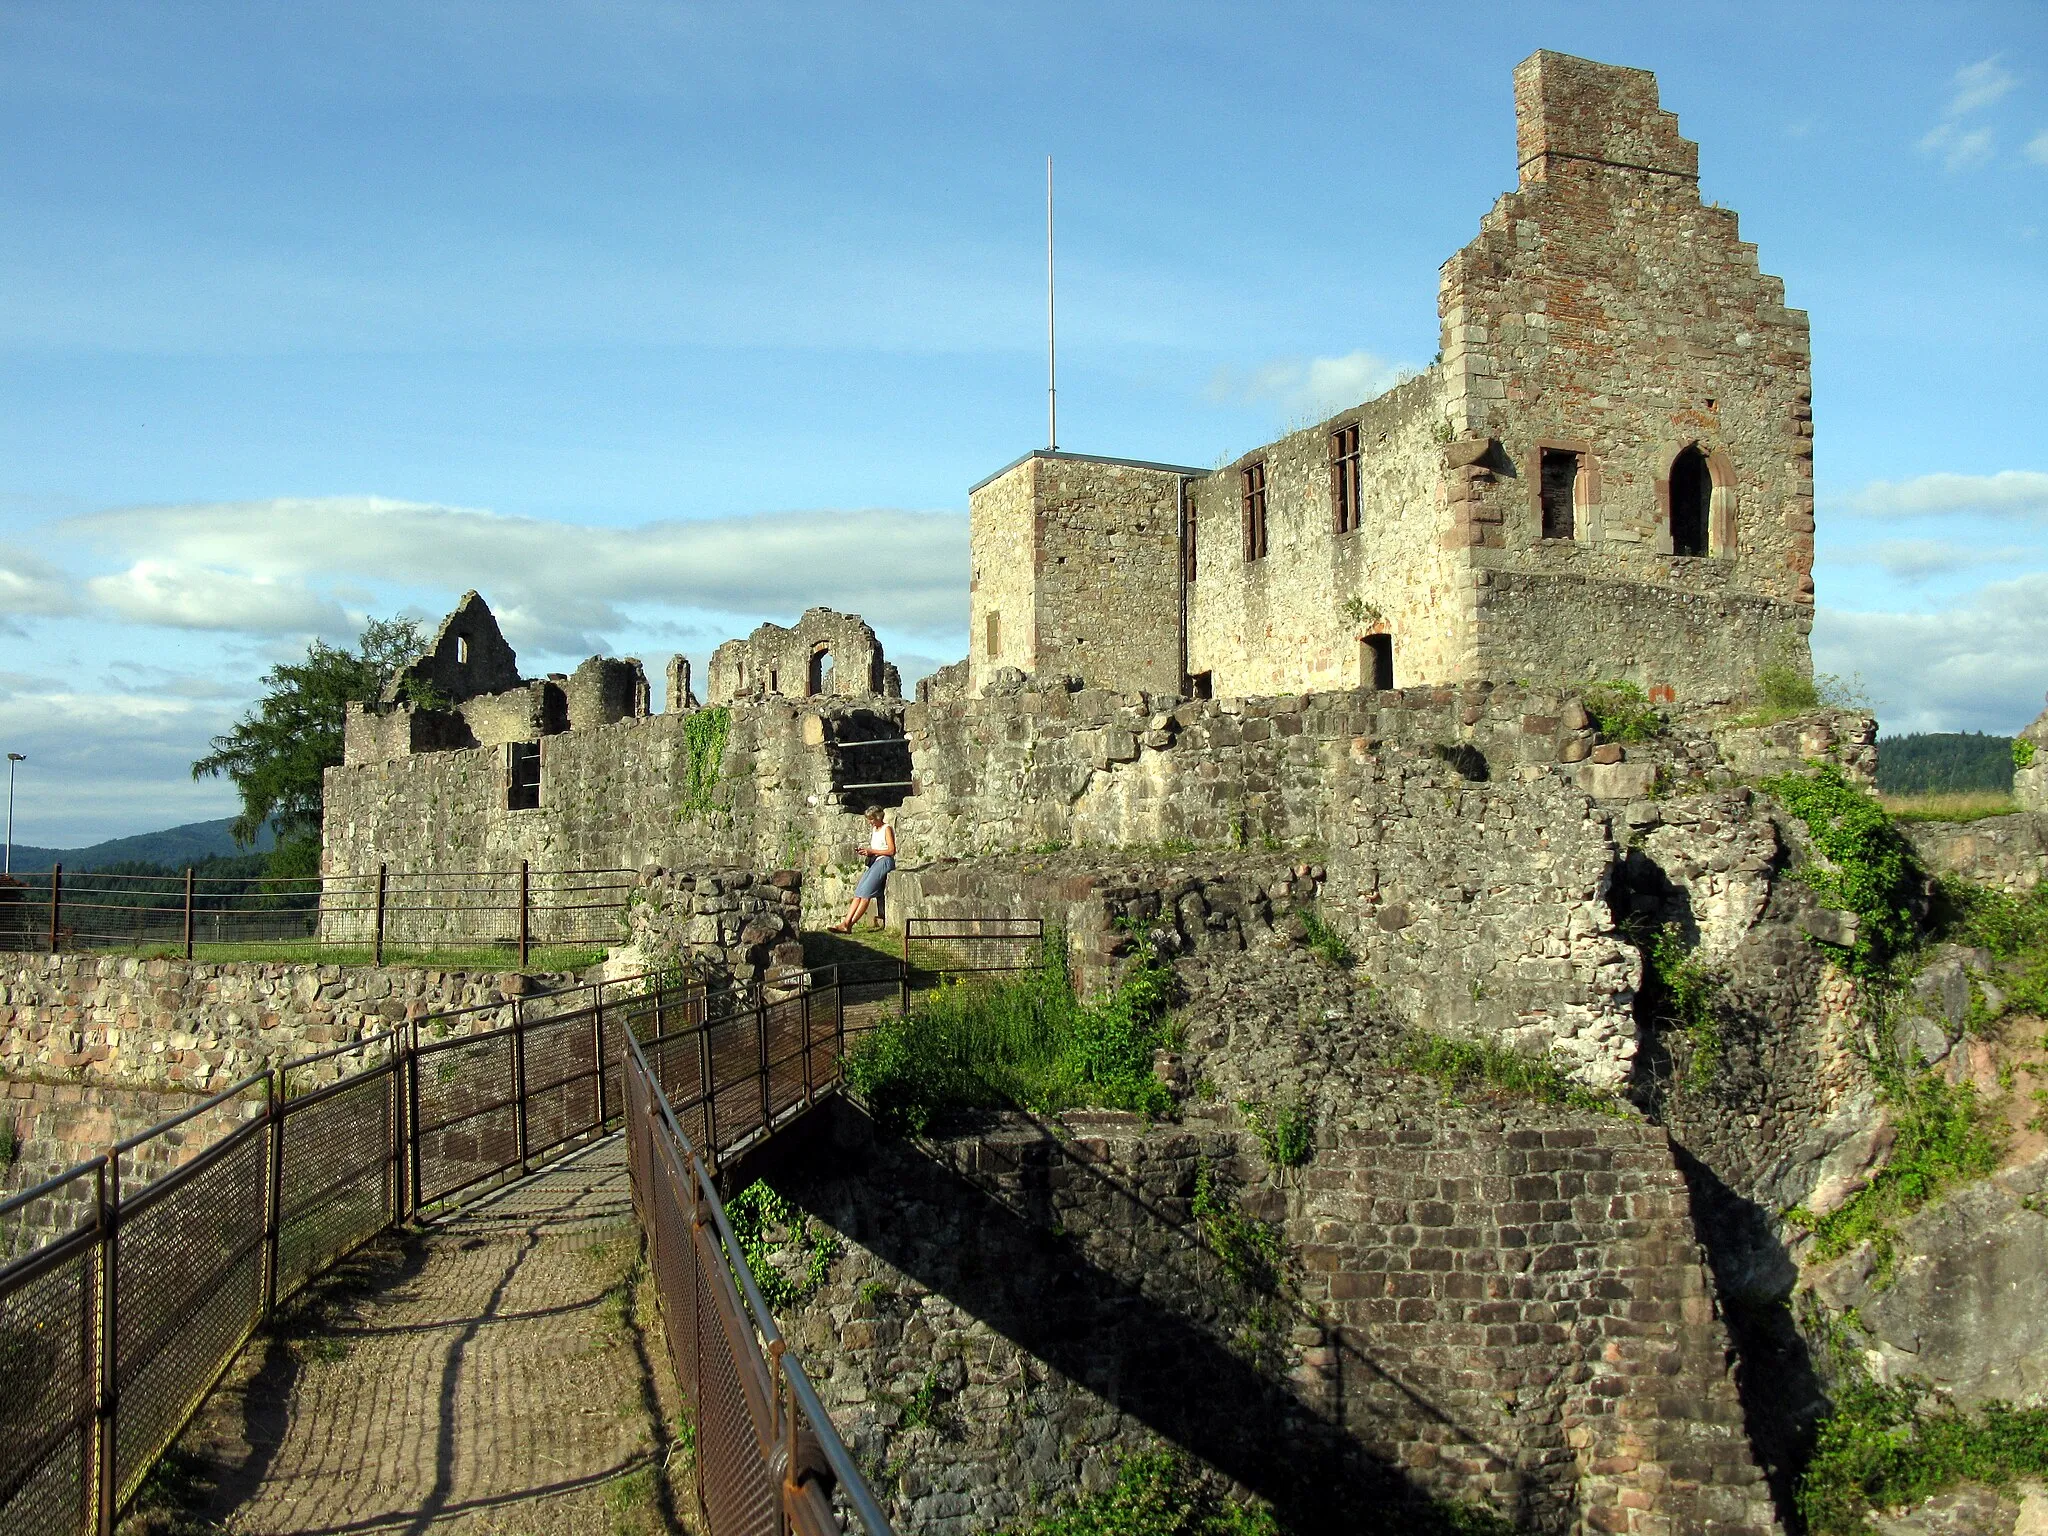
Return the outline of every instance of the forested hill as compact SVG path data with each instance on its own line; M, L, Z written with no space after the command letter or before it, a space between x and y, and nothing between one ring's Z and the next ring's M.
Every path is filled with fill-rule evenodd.
M2013 770L2011 738L1980 733L1913 733L1879 739L1877 787L1882 794L1906 794L2011 790Z
M54 849L14 844L10 866L17 873L45 871L61 860L67 871L103 870L114 865L147 865L178 869L212 859L270 850L276 841L266 825L253 850L237 848L230 833L230 817L115 839L76 849Z

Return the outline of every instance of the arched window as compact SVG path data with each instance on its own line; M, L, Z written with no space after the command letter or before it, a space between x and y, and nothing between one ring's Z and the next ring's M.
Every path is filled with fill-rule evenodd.
M829 646L820 645L815 648L810 656L807 692L812 695L832 693L833 673L833 661Z
M1670 528L1673 554L1680 556L1705 556L1709 554L1711 500L1714 486L1707 458L1698 445L1694 444L1682 450L1672 462L1669 479Z

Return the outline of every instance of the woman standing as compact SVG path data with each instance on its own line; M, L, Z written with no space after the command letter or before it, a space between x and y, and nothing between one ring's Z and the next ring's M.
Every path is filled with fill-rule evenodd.
M870 806L864 814L870 830L866 847L858 850L869 864L858 885L844 922L827 930L836 933L849 933L864 912L882 896L889 873L894 869L897 846L893 829L886 824L882 807ZM878 910L872 928L881 929L884 925Z

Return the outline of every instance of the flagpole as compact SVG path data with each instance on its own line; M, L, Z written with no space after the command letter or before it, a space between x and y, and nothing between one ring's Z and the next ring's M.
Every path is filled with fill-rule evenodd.
M1054 307L1053 159L1048 154L1047 165L1047 318L1048 340L1048 441L1050 450L1057 451L1056 368L1056 344Z

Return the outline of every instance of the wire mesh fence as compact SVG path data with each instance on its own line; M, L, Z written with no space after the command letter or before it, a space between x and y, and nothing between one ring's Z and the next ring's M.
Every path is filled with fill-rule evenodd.
M847 1509L872 1533L888 1530L795 1357L786 1354L710 1182L715 1172L840 1087L843 1058L877 987L899 1004L910 988L908 965L888 961L885 978L824 968L772 984L716 987L689 977L629 978L435 1016L276 1066L0 1204L0 1530L32 1536L111 1536L116 1517L252 1333L305 1283L386 1229L627 1122L636 1202L670 1328L671 1359L699 1417L698 1490L711 1532L838 1531ZM202 1127L215 1133L188 1156L180 1143Z
M260 876L200 877L189 868L181 873L74 872L61 867L0 880L0 950L126 949L194 953L210 948L258 946L288 952L305 947L373 952L453 948L501 948L526 961L533 948L600 945L619 941L632 872L614 869L534 870L525 864L499 871L395 871L388 868L303 878Z

